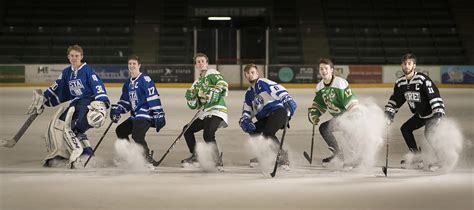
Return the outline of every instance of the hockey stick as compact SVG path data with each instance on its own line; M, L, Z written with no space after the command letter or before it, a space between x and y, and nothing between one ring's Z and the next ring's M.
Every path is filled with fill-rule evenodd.
M314 143L315 127L316 125L313 124L312 134L311 145L311 153L310 157L306 151L305 150L303 154L306 159L307 159L311 166L312 162L313 150Z
M6 140L0 139L0 146L11 148L15 146L16 144L20 139L29 127L37 117L39 115L35 110L34 113L30 115L29 116L20 129L21 130L18 130L14 137L12 139Z
M386 161L385 166L382 166L382 170L385 176L387 176L388 165L388 161L389 145L389 127L387 124L386 139Z
M199 110L193 117L189 123L185 125L185 127L182 131L174 141L165 153L160 159L158 162L153 163L153 166L159 166L161 163L165 158L171 150L181 138L183 134L187 131L189 127L199 115L200 114L202 110Z
M94 156L97 149L101 143L105 136L108 132L108 131L112 125L113 123L113 122L112 120L106 129L104 133L100 139L97 144L94 148L92 153L88 158L84 165L84 169L85 168L92 157L93 156Z
M276 159L274 167L273 172L270 173L271 177L274 177L276 174L280 153L282 149L286 132L288 125L289 121L290 113L291 112L287 111L287 117L285 122L285 126L283 132L281 140L279 147L279 149L277 153Z

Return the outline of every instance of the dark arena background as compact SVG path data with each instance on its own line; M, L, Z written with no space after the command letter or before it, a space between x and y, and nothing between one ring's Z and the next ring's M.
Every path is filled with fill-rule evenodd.
M255 209L429 209L474 210L474 110L474 8L469 0L236 0L116 0L112 1L90 0L63 1L59 0L3 0L0 5L0 139L11 139L25 122L34 89L46 90L69 64L66 50L69 46L77 44L84 48L84 60L104 82L111 103L118 103L123 84L130 77L127 65L129 55L136 54L142 59L141 71L150 76L156 84L166 116L167 125L158 133L151 128L145 137L157 160L162 156L196 112L186 106L185 92L200 75L193 65L193 56L200 52L208 55L210 68L218 70L229 84L229 92L225 99L229 112L229 127L217 130L216 137L219 148L223 153L224 172L210 171L199 168L182 168L180 160L190 156L183 137L159 167L151 168L139 163L120 164L116 153L121 151L115 132L117 124L113 124L88 166L70 169L65 166L43 167L41 160L47 155L44 141L47 127L58 107L46 107L44 113L38 116L13 148L0 147L0 210L27 209ZM316 84L322 79L319 75L319 58L326 57L334 61L334 74L347 80L361 103L382 114L397 79L402 76L401 59L406 52L417 55L416 70L429 76L439 89L445 105L447 124L438 129L443 148L456 148L454 165L449 170L433 171L426 169L401 169L400 161L409 152L399 127L412 116L407 104L403 105L392 124L380 131L382 139L373 154L373 166L347 171L338 164L322 167L321 160L331 154L316 125L315 135L307 114L315 94ZM286 87L299 106L287 130L283 147L290 151L291 171L279 170L274 179L262 169L249 167L253 141L239 126L245 92L249 85L242 70L247 63L256 63L261 75ZM433 156L430 143L425 140L423 127L413 133L426 159ZM108 116L104 127L89 130L87 134L93 146L98 143L110 121ZM314 140L313 163L309 164L302 153L310 151L312 136ZM381 121L364 121L377 136ZM341 146L346 148L355 140L336 133L336 138L347 139ZM380 168L388 162L388 176ZM204 142L201 133L196 133L197 142ZM322 123L332 117L326 113L321 118ZM388 160L385 155L387 140L389 144Z

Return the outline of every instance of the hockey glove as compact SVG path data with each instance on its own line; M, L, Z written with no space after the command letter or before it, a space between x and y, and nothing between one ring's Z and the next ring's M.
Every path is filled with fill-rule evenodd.
M193 89L187 89L185 95L186 100L189 101L193 100L197 97L196 96L194 92Z
M162 128L166 125L165 117L165 113L163 112L161 112L157 114L153 117L154 119L155 124L156 132L159 132L161 129Z
M320 120L318 115L315 113L313 108L308 108L308 118L309 122L313 124L313 125L317 125L318 124Z
M295 111L296 111L297 105L293 99L290 95L286 95L282 100L282 102L286 109L290 111L290 117L294 115Z
M220 99L221 94L220 96L221 91L219 89L215 88L210 88L207 92L207 103L210 104L217 103Z
M111 105L110 117L112 121L112 122L116 123L120 120L121 116L121 109L118 104L115 104Z
M252 133L256 130L256 126L255 125L248 116L242 116L239 122L240 126L244 132L249 133L249 134Z
M393 108L387 107L386 106L385 115L387 121L387 125L391 125L393 122L395 114L395 110Z
M433 121L435 125L439 125L440 122L445 115L443 114L445 113L439 112L435 112L432 117L432 121Z
M40 114L43 112L44 108L44 104L47 100L43 95L42 91L39 89L35 89L33 92L33 96L32 103L29 107L27 113L28 114L32 114L36 112L36 114Z

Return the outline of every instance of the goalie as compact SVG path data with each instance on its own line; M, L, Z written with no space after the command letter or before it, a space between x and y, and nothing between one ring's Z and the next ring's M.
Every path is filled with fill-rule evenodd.
M36 113L41 114L45 106L53 107L65 102L70 101L69 107L65 108L62 107L58 110L49 124L46 133L46 148L48 153L43 162L44 167L50 167L52 159L66 159L72 168L74 163L82 155L91 155L93 151L85 132L90 128L100 128L105 122L107 109L109 105L109 101L105 87L102 81L94 72L90 66L82 62L83 56L83 49L78 45L72 45L67 50L67 56L71 65L65 69L56 81L43 93L38 90L34 91L33 101L28 110L28 114Z

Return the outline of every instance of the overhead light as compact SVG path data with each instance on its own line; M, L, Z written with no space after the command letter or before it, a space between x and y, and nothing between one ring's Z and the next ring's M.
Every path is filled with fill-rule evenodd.
M208 20L231 20L231 17L208 17Z

